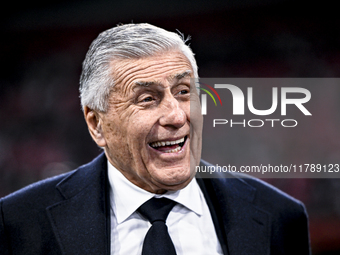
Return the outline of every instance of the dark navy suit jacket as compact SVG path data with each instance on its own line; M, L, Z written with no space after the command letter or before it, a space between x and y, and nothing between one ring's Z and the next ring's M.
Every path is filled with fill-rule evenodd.
M90 163L81 167L74 171L33 184L0 200L0 255L14 254L27 255L31 254L38 255L56 254L83 255L93 254L98 255L110 255L110 248L109 185L107 177L107 160L103 153ZM231 178L196 178L206 198L224 254L235 255L297 254L301 255L310 254L307 216L304 206L300 202L259 180L252 178L240 178L236 175ZM208 164L202 160L203 165Z

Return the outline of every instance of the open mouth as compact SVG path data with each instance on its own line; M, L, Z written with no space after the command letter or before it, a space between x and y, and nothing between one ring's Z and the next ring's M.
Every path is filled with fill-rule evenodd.
M184 137L174 141L160 141L149 143L149 146L152 147L152 148L164 153L175 153L181 150L185 143L187 139L187 136Z

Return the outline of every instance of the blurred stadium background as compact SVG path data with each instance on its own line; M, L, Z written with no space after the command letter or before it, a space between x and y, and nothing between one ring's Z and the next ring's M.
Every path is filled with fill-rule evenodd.
M52 0L43 2L34 0L27 2L8 1L1 9L0 22L1 35L0 46L1 71L0 82L0 197L5 195L33 182L74 168L89 161L100 152L89 136L82 114L78 97L78 83L82 61L91 42L100 32L119 23L148 22L172 31L178 30L191 37L191 47L196 54L200 77L340 77L340 18L334 6L325 1L319 2L273 0L221 1L217 0L203 1L174 0L169 2L149 0L145 1L73 0ZM340 179L270 179L269 182L304 202L310 215L311 242L314 255L340 254ZM332 155L339 161L340 145L338 130L334 128L334 122L340 122L340 89L324 94L325 107L334 110L322 120L326 125L321 128L315 122L315 133L328 139L330 151L323 151L325 155ZM241 155L245 148L239 144L230 147L225 158ZM294 150L294 137L282 140L281 146ZM297 152L296 156L308 154L310 150L307 143L298 144L302 151ZM253 147L257 148L257 140L253 139ZM325 140L320 139L320 149ZM288 161L285 155L277 155Z

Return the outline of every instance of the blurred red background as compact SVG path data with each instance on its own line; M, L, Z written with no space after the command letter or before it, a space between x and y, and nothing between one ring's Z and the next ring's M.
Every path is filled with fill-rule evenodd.
M2 8L0 22L1 35L0 48L1 69L0 86L0 197L5 195L33 182L74 168L89 161L100 153L100 149L92 142L83 119L78 96L78 81L81 70L81 63L90 44L98 33L119 23L148 22L172 31L178 30L192 37L190 44L196 54L200 77L340 77L340 16L335 14L335 8L326 1L306 4L302 1L263 1L258 0L238 1L199 0L194 2L177 0L166 2L152 0L141 2L130 0L119 3L104 0L92 1L69 0L59 1L55 0L46 2L34 1L25 3L9 2ZM267 181L304 202L310 215L310 229L313 254L340 254L340 179L272 179ZM324 95L324 104L332 104L333 109L338 109L340 96L337 91L334 95ZM339 120L339 110L335 110L332 115L324 116L323 122L331 124L334 119ZM233 145L233 155L242 154L244 147ZM308 145L301 144L303 150L308 153ZM333 138L332 131L326 134L320 132L320 136L328 135ZM339 151L334 151L333 154L339 155ZM258 144L254 141L255 149Z

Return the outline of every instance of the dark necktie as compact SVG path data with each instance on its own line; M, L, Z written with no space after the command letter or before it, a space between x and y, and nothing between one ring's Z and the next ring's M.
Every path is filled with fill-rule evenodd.
M166 198L152 198L143 204L139 207L138 212L148 220L152 225L148 231L145 237L142 250L142 255L176 255L176 251L171 239L169 235L167 227L165 223L167 217L169 213L176 203L173 201Z

